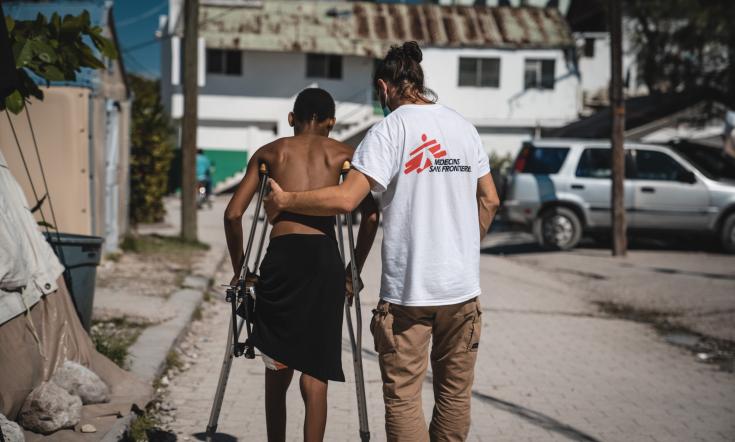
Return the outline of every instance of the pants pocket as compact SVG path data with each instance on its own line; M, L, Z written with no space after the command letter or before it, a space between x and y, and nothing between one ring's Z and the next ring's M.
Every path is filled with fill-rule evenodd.
M378 305L373 311L373 316L370 325L370 329L373 336L375 350L379 355L389 353L395 352L395 340L393 334L393 316L390 311L390 303L381 300Z
M471 316L468 320L469 327L468 334L467 345L466 349L470 352L478 352L482 328L482 312L479 300L475 300L472 304L473 309Z

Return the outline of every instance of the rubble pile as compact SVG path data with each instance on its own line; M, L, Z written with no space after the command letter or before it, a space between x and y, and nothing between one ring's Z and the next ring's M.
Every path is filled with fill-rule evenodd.
M43 434L48 434L61 429L74 427L79 421L81 413L82 401L78 396L73 396L65 390L52 382L44 382L32 391L25 401L18 416L19 423L25 428L31 431Z
M25 440L21 427L16 423L8 419L2 414L0 414L0 431L4 439L3 440L7 442L24 442Z
M69 394L79 396L84 404L92 404L109 402L109 388L96 374L87 368L75 362L69 361L65 361L63 365L56 369L51 379L52 382L66 390Z
M18 415L18 423L27 430L43 434L49 434L61 429L76 427L80 422L82 405L109 402L109 387L95 373L80 364L70 361L66 361L61 366L57 368L48 382L44 382L33 390L26 398ZM0 423L5 441L15 442L24 440L20 426L0 415ZM81 427L83 432L92 432L96 431L92 425L85 425Z

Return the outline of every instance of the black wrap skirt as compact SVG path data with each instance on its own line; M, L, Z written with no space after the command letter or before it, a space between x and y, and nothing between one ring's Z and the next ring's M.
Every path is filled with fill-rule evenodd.
M345 300L345 272L335 239L324 235L288 234L271 238L266 254L260 267L260 277L256 287L255 317L252 342L262 353L291 368L321 380L345 381L341 363L343 309Z

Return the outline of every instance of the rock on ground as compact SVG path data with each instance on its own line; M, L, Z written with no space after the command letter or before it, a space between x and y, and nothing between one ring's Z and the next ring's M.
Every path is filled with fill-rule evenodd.
M25 440L21 427L15 422L8 420L4 415L0 414L0 431L5 442L24 442Z
M73 427L79 422L82 405L82 400L77 396L73 396L59 386L52 382L44 382L30 393L26 399L20 411L18 421L27 430L44 434L48 434L63 428Z
M75 362L65 360L64 364L57 368L50 380L65 390L70 394L79 396L82 400L83 404L91 404L109 402L109 388L96 374L87 368Z

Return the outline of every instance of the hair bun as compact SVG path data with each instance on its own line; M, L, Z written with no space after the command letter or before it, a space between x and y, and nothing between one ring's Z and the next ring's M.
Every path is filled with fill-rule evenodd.
M415 41L406 42L402 45L402 49L405 55L412 59L418 63L422 62L422 52L417 42Z

